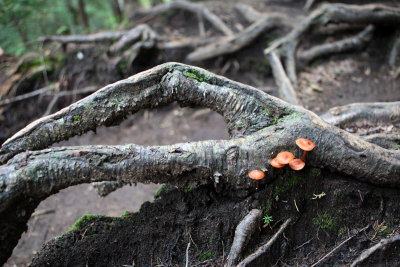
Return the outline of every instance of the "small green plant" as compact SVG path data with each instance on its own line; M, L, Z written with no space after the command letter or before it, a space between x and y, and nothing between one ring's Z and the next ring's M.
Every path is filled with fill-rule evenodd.
M188 187L184 189L185 194L186 193L189 193L193 191L195 189L191 187Z
M269 224L273 221L272 216L269 216L268 214L264 214L266 215L263 217L264 224Z
M320 214L315 218L313 220L313 224L317 226L322 229L326 229L329 230L333 228L334 222L334 218L329 213L323 212L325 213Z
M130 216L131 213L127 210L126 210L122 213L121 217L126 217Z
M85 225L89 224L91 222L95 221L95 219L99 216L92 214L85 214L74 223L72 227L67 230L67 232L71 232L82 228Z
M154 200L155 200L161 196L161 194L169 192L168 191L168 187L165 185L164 185L160 187L156 192L154 196Z
M270 115L270 110L266 107L263 105L262 104L264 114L268 116Z
M201 262L202 261L213 258L215 255L215 253L213 252L201 252L200 254L199 252L198 258Z
M274 121L273 124L275 125L279 123L279 118L278 117L274 117Z

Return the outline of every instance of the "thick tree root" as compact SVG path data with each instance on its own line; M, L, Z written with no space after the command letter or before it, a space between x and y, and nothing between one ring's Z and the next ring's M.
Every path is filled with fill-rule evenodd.
M350 266L353 267L357 266L367 259L369 257L376 251L381 249L385 249L388 245L392 244L392 243L400 241L400 235L397 235L390 238L385 239L381 240L381 241L363 252Z
M400 101L398 102L390 102L360 103L356 103L332 108L326 113L320 116L325 121L335 126L339 127L343 129L355 123L361 124L365 126L373 126L378 123L383 124L387 123L394 124L400 123Z
M307 157L307 165L330 169L372 184L400 188L400 151L383 149L335 127L325 122L313 113L300 107L291 105L256 89L213 74L202 69L176 63L167 63L110 85L56 113L35 121L6 141L0 149L1 162L0 171L0 215L4 224L13 224L13 218L18 217L16 206L22 209L30 203L37 203L62 189L76 184L106 181L121 181L125 183L147 182L171 184L182 187L195 187L199 185L213 183L218 187L234 190L251 190L255 185L246 177L250 168L272 168L267 164L279 151L286 150L296 151L295 140L300 137L308 138L316 143L316 147ZM128 115L143 109L166 105L175 101L182 106L196 106L209 108L223 115L232 140L205 141L171 145L146 147L134 145L67 147L44 149L52 144L95 129L101 125L115 125ZM1 243L1 260L7 258L16 243ZM17 231L7 231L8 238L15 240L21 233ZM15 214L5 217L5 211Z
M287 227L291 221L291 219L289 218L283 223L279 229L271 238L267 243L260 247L253 253L247 257L236 266L240 267L245 267L257 258L269 250L269 249L278 238L283 232Z
M212 43L204 47L201 47L190 53L187 57L188 60L193 61L198 61L203 60L222 55L235 52L250 44L252 42L264 32L270 29L279 27L283 27L287 25L287 19L285 15L281 14L269 14L271 15L265 16L258 21L254 23L241 32L232 36L224 38L214 43Z
M261 225L262 214L261 210L253 209L246 215L238 225L235 231L234 241L233 242L226 262L225 267L229 267L236 266L239 258L240 258L244 248L247 244L252 235Z
M283 67L279 57L273 50L269 55L269 60L272 70L274 78L278 86L279 90L280 98L292 104L296 105L298 104L298 100L296 92L293 87L293 86L286 73Z
M369 25L361 32L355 36L338 41L332 43L315 46L308 50L300 53L297 58L301 63L307 64L317 58L332 54L346 52L352 50L358 49L362 49L367 43L371 41L374 29L374 25Z
M161 13L167 12L174 9L179 9L191 12L201 17L203 17L217 29L223 33L228 36L233 35L233 33L220 18L210 11L203 5L184 1L171 1L171 2L163 4L147 9L141 9L135 12L136 14L143 15L157 15Z

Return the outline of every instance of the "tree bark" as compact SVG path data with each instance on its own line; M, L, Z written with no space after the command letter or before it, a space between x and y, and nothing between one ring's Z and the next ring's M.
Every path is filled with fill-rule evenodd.
M192 187L213 183L218 190L226 189L233 192L254 190L254 185L247 176L248 171L253 168L272 169L268 162L281 150L298 151L294 141L301 136L316 142L316 148L307 156L307 165L329 169L371 184L400 188L400 151L383 149L327 123L311 112L300 107L291 105L256 89L213 74L202 69L177 63L167 63L110 85L56 113L35 121L6 141L0 149L0 211L3 229L10 229L16 218L23 221L29 219L27 208L64 188L77 184L101 181L141 182L165 183L182 187ZM115 125L128 115L143 109L167 105L175 101L182 106L198 106L212 109L224 117L231 139L146 147L136 145L67 147L44 149L52 144L95 129L101 125ZM21 229L4 232L6 239L1 241L1 261L8 257L21 234ZM14 242L4 242L4 240L17 240Z

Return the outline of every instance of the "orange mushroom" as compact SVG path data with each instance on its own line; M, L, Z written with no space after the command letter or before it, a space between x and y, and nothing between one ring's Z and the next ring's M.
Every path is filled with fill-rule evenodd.
M256 180L257 184L257 188L259 184L259 180L263 179L265 175L263 171L259 170L253 170L249 172L248 175L251 179Z
M289 164L290 168L294 170L300 170L304 168L305 166L305 162L300 159L294 159L289 162Z
M315 144L311 141L307 139L303 138L300 138L296 140L297 147L298 146L304 151L303 153L302 160L304 161L306 157L307 152L312 150L315 146Z
M272 159L270 163L271 165L272 166L276 168L279 168L281 173L283 172L282 169L285 165L286 164L280 164L277 160L277 158L273 158L275 159Z
M276 158L278 163L286 165L287 164L292 160L294 159L294 155L290 152L286 151L283 151L278 154Z

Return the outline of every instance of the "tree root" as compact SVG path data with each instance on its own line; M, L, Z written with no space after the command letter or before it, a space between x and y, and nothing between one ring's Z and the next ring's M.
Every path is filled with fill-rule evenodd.
M279 90L280 97L284 100L292 104L296 105L298 104L298 100L296 92L293 87L290 80L289 80L278 56L273 50L269 55L269 60L272 70L274 78L278 86Z
M360 264L373 254L376 251L381 249L385 249L386 247L392 243L400 241L400 235L397 235L390 238L385 239L381 240L381 241L363 252L362 254L349 266L354 267Z
M243 218L236 228L235 233L234 240L231 247L227 260L225 267L229 267L236 266L238 260L241 256L242 252L244 248L247 244L250 239L252 234L260 227L262 218L262 214L261 210L253 209Z
M393 124L400 123L400 101L396 102L390 102L360 103L356 103L338 107L331 108L327 113L320 116L327 122L343 129L354 123L362 124L366 126L373 126L379 123L388 123Z
M291 219L289 218L283 223L279 229L271 238L267 243L260 247L253 253L246 258L237 265L239 267L244 267L251 263L254 260L269 250L269 249L278 238L280 234L284 233L283 232L287 227L291 221Z
M187 57L188 60L193 61L198 61L203 60L222 55L235 52L250 44L252 42L264 32L270 29L278 27L282 27L287 25L286 16L282 14L271 14L264 17L258 21L254 23L241 32L232 36L224 38L216 42L203 47L201 47L190 53Z
M300 137L311 139L318 146L308 155L307 164L311 166L330 169L372 184L400 188L400 151L384 149L326 123L315 114L300 107L291 105L256 89L213 74L202 69L178 63L167 63L110 85L56 113L35 121L6 141L0 149L1 162L0 169L0 214L3 224L12 226L14 218L30 219L25 212L21 218L18 212L30 203L37 203L62 189L76 184L106 181L121 181L125 183L163 183L184 187L193 187L211 183L232 190L251 190L255 185L246 177L250 168L273 168L265 164L278 152L284 149L296 151L295 140ZM231 139L227 140L204 141L163 146L144 147L135 145L67 147L44 149L52 144L95 129L101 125L115 125L128 115L143 109L166 105L175 101L182 106L196 106L209 108L224 116ZM16 243L1 241L0 262L8 257ZM7 231L6 238L17 240L22 232ZM4 215L10 213L14 216Z
M374 29L374 25L369 25L361 32L355 36L338 41L332 43L315 46L310 49L299 54L297 59L302 63L307 64L311 62L315 59L327 55L344 52L357 49L362 49L367 43L371 41Z
M287 35L273 42L269 47L264 50L264 54L270 54L274 49L283 48L285 51L286 58L289 60L286 65L286 71L293 84L296 84L296 66L295 61L297 48L302 36L316 26L321 25L327 25L331 23L341 23L362 24L367 25L371 24L376 25L390 25L397 26L400 22L400 9L378 4L362 5L363 6L340 4L325 4L313 12Z
M244 4L237 4L236 3L235 8L248 22L254 23L263 19L267 16L269 15L262 13L261 13L256 10L251 6Z
M203 17L217 29L223 33L228 36L233 35L233 33L220 18L210 11L203 5L184 1L171 1L171 2L163 4L158 5L154 7L146 9L141 9L135 12L136 14L143 15L157 15L161 13L167 12L174 9L181 9L196 14L201 17Z

